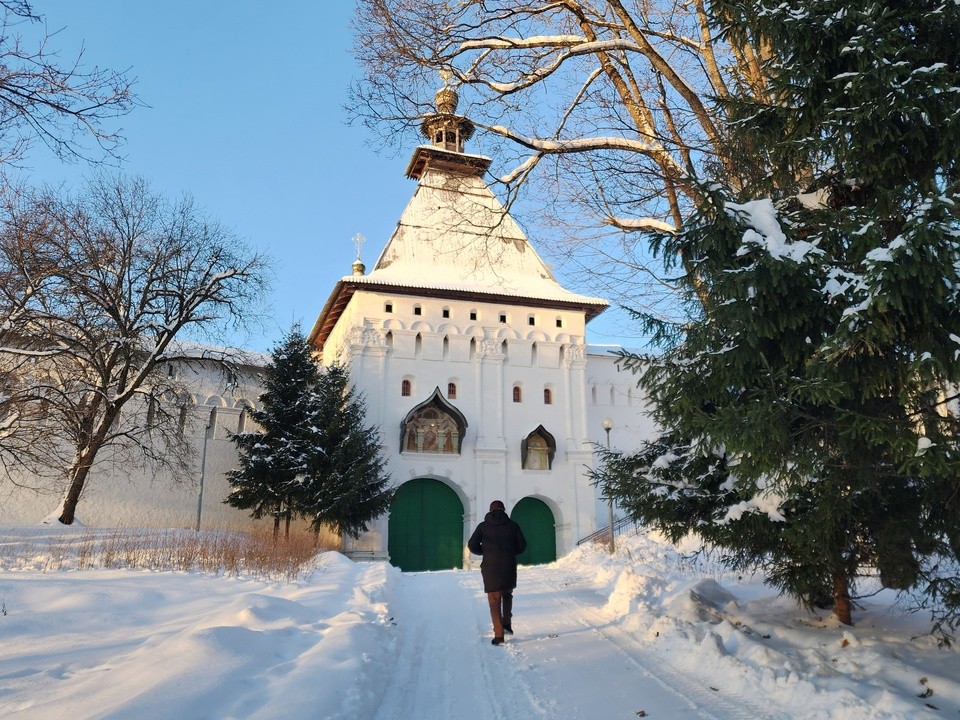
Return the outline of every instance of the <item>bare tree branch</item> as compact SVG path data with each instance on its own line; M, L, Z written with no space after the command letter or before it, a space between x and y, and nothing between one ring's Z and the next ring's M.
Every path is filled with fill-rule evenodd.
M132 87L133 82L125 73L86 65L83 49L72 59L63 59L57 50L49 46L57 33L48 31L41 16L35 14L27 0L14 0L0 4L0 162L16 162L22 159L32 142L39 139L60 158L98 161L105 157L116 157L123 138L120 128L111 128L110 122L130 112L137 103Z

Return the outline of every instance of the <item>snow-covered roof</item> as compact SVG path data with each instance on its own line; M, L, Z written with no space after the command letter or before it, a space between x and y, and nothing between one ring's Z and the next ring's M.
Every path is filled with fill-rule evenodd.
M420 176L417 189L401 216L397 226L369 274L342 277L325 306L311 336L320 346L353 292L366 288L406 293L450 297L464 297L582 309L589 320L609 305L604 299L577 294L562 287L533 248L522 231L480 176L432 168L428 165Z
M269 364L272 358L270 354L232 347L213 345L190 341L174 340L167 348L161 357L163 361L182 359L197 360L214 360L255 367L264 367Z
M421 178L417 190L401 216L395 230L369 275L350 278L360 284L389 285L420 289L447 290L569 303L606 308L606 300L573 293L560 286L519 227L480 177L457 175L428 170Z

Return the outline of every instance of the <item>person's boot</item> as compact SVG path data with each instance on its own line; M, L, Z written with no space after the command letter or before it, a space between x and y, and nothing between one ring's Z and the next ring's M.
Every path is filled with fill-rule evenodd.
M512 602L513 598L511 593L502 593L502 625L504 633L513 635L512 622Z
M494 637L491 642L493 646L494 645L500 645L504 643L504 638L502 637Z

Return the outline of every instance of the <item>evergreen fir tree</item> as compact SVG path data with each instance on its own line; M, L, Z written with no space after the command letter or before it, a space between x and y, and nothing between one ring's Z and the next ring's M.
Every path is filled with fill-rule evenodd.
M339 364L321 370L313 359L305 337L298 327L293 328L274 350L264 374L264 392L259 398L261 406L251 417L263 429L230 436L238 447L240 468L227 473L232 489L225 502L250 511L253 517L274 516L276 535L281 519L295 517L307 518L315 532L325 525L340 533L355 536L367 528L367 523L387 511L392 496L379 442L379 429L365 425L366 406L350 385L348 370Z
M324 525L354 537L367 528L367 523L387 511L393 494L388 490L389 476L385 470L386 462L382 455L378 428L366 425L365 401L350 387L348 370L339 364L324 368L316 389L316 413L310 431L312 450L308 461L301 494L301 512L317 531Z
M263 376L264 390L259 399L260 408L250 414L261 429L231 435L231 440L237 445L239 468L226 473L232 488L224 502L238 508L250 510L253 518L274 517L274 535L278 533L281 518L287 518L288 528L290 517L301 504L298 494L303 486L301 480L310 450L302 429L309 427L316 412L315 389L319 376L318 367L311 357L305 337L298 326L294 326L273 350Z
M683 330L657 327L664 353L647 358L625 355L625 365L638 369L664 434L633 457L601 451L607 463L597 476L607 492L639 519L657 525L675 539L692 530L725 550L735 567L763 567L773 585L813 605L832 599L837 617L851 623L850 594L861 574L874 568L885 587L924 590L947 611L939 620L955 628L960 606L960 485L956 389L960 376L960 127L960 4L935 2L850 4L841 0L815 0L799 5L719 0L711 5L724 33L745 35L774 49L780 61L768 67L768 103L729 99L739 121L729 129L731 142L743 148L743 172L736 182L717 177L704 184L704 210L681 236L660 239L666 254L696 258L696 274L681 279L691 298L706 299Z

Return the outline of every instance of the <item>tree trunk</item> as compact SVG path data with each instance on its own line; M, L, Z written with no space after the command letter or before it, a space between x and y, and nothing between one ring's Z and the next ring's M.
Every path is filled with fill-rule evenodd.
M74 522L76 509L92 465L100 448L103 444L104 433L98 433L94 440L88 443L85 449L76 455L68 475L70 479L68 490L64 498L62 513L58 519L62 524L70 525Z
M62 512L58 519L61 524L70 525L75 521L75 512L86 480L89 474L89 465L81 460L75 466L70 474L71 479L68 490L64 498Z
M63 509L59 519L62 524L70 525L74 522L76 508L93 464L99 452L106 442L109 429L117 418L120 407L115 404L110 404L98 421L97 414L100 403L91 403L82 425L83 430L77 443L78 448L68 475L70 479L69 487L63 502Z
M853 625L851 614L851 602L849 594L849 585L847 576L842 569L835 570L834 579L833 595L834 603L834 613L840 622L846 625Z
M292 514L288 506L285 516L285 540L289 542L290 533L291 517L291 513Z
M275 543L279 537L280 517L280 513L276 512L274 516L273 539Z

